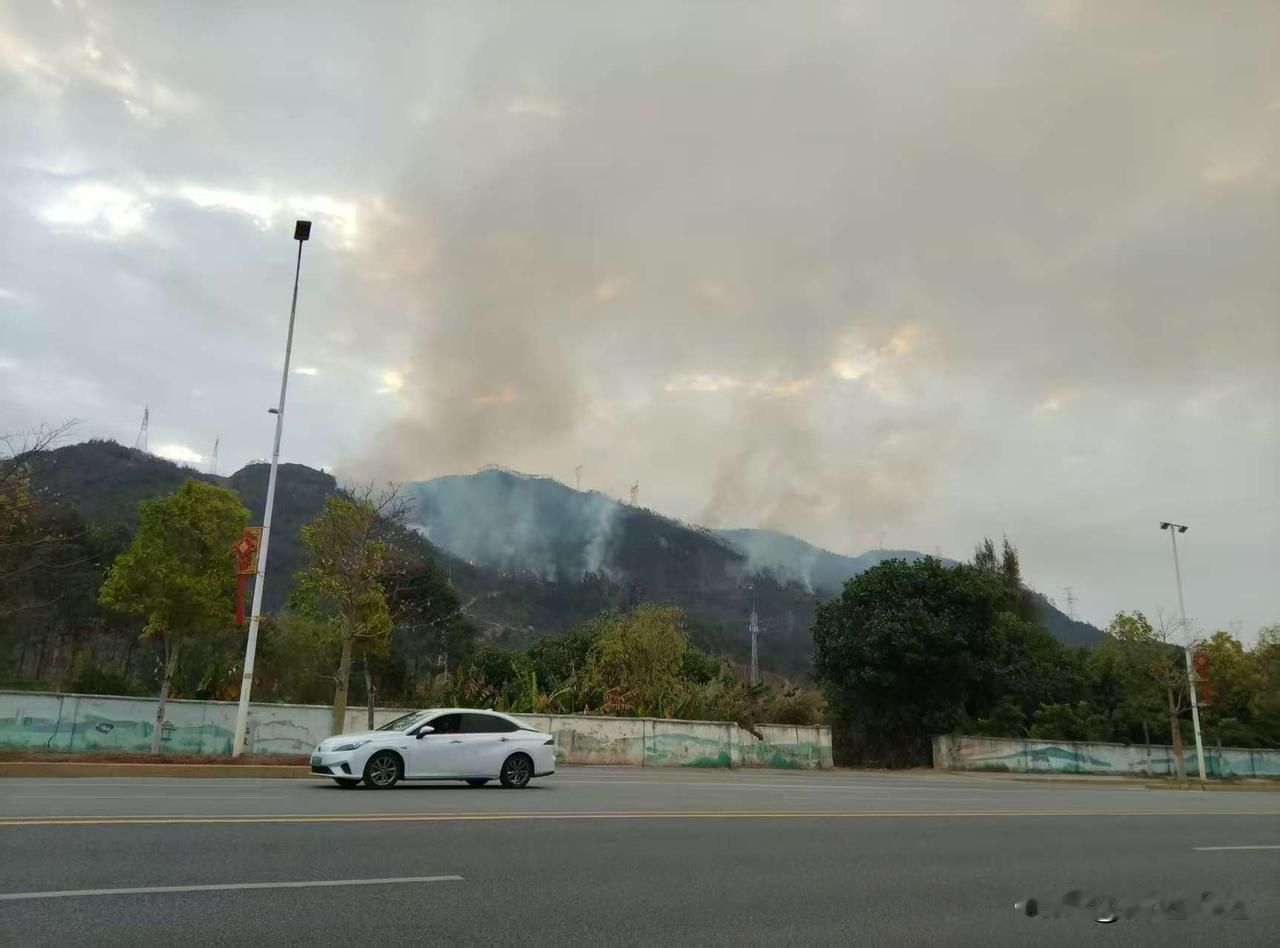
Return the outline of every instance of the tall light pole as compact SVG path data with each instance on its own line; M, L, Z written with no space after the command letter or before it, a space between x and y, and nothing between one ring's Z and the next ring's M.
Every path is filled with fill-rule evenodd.
M277 416L265 505L251 613L233 744L233 757L243 754L256 649L265 581L265 576L283 423L298 291L303 243L310 238L311 221L299 220L295 224L294 238L298 243L295 277L286 342L284 362L278 406L270 411Z
M1205 782L1206 776L1202 739L1198 710L1198 700L1191 651L1189 645L1184 644L1184 650L1197 757L1199 779ZM1176 534L1187 532L1188 526L1167 522L1160 522L1161 530L1168 530L1171 540L1181 621L1185 636L1190 628L1187 621L1183 596L1179 561L1176 542Z

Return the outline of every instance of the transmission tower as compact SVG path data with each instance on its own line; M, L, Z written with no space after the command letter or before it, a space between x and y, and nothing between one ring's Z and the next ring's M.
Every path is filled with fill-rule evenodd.
M1063 588L1066 594L1067 612L1068 616L1073 620L1077 619L1075 607L1077 600L1074 594L1072 586L1068 586Z
M216 476L217 472L218 452L220 439L215 437L215 442L212 451L209 469L209 474Z
M630 490L630 505L634 507L637 505L638 489L638 481L632 484Z
M752 603L752 609L749 621L749 629L751 641L750 676L750 684L755 685L760 683L758 648L759 625L753 592Z
M580 463L579 465L575 466L575 486L577 490L581 491L581 474L584 465Z
M144 411L139 432L135 442L135 449L144 452L148 452L149 407L144 406Z

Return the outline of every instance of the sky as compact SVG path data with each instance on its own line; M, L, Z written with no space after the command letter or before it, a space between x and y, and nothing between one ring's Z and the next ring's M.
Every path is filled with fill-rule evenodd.
M1099 625L1122 609L1177 615L1166 519L1190 525L1180 542L1188 614L1196 630L1233 629L1247 641L1280 613L1280 6L1253 2L1128 4L1056 2L638 3L10 2L0 3L0 427L9 432L76 419L75 436L135 442L144 407L150 408L149 450L208 470L216 439L221 473L269 456L295 258L294 218L315 222L304 253L282 457L357 479L409 481L496 464L541 474L624 498L636 482L640 504L695 523L782 529L843 554L890 546L966 558L981 536L1010 537L1034 586Z

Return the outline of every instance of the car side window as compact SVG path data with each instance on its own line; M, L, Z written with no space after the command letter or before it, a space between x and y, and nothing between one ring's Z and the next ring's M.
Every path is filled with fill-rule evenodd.
M505 733L519 729L510 722L496 716L481 714L464 714L463 719L463 732L471 734Z
M461 733L461 720L462 716L458 714L440 715L427 723L434 729L433 733L440 734L457 734Z

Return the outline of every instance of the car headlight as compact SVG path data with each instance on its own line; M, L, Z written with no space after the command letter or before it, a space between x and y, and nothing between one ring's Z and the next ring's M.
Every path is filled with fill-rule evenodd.
M338 745L332 749L335 752L342 752L353 751L370 742L367 740L359 740Z

